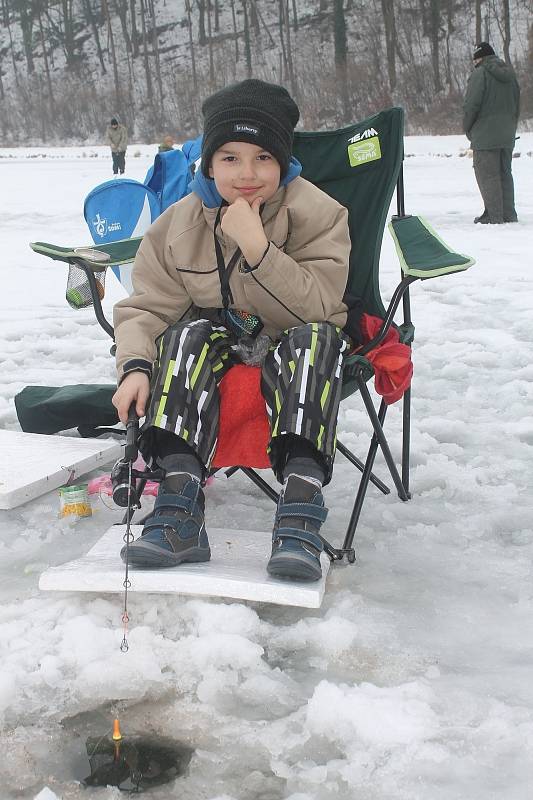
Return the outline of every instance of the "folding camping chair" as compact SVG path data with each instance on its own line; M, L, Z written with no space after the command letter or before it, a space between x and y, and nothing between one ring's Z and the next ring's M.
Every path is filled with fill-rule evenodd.
M403 396L403 422L401 472L397 468L384 433L387 404L383 398L377 411L366 383L374 374L372 356L392 330L396 330L400 342L411 348L414 337L414 326L411 318L409 288L413 282L465 270L474 263L473 259L455 252L442 241L422 218L405 214L402 164L403 156L404 116L402 108L389 108L359 123L329 132L299 132L295 133L294 154L303 165L302 175L347 207L352 245L348 286L348 292L363 299L366 313L383 320L377 331L361 349L346 358L343 376L343 399L359 391L372 426L373 432L365 461L361 461L339 441L338 450L362 473L341 548L325 542L325 550L332 561L347 559L351 564L355 559L353 541L369 482L386 495L391 490L372 473L377 451L380 447L400 500L409 500L410 411L411 391L408 387ZM113 328L105 318L100 299L106 269L110 266L125 285L131 285L129 274L141 237L85 248L69 249L38 242L31 245L34 251L69 264L71 281L71 300L78 300L73 287L86 305L92 302L99 324L113 337ZM379 283L379 261L384 227L395 188L398 208L389 226L395 242L401 265L401 279L386 308L381 297ZM279 496L254 469L246 464L234 465L225 473L229 476L239 469L276 502ZM141 491L150 473L133 472ZM404 321L396 325L393 320L401 303Z

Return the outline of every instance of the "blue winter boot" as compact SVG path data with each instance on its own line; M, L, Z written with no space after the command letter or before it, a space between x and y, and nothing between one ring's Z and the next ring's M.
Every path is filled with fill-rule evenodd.
M185 562L201 562L210 560L210 549L204 521L205 498L199 481L186 472L167 477L161 485L154 505L153 514L145 521L141 537L129 544L127 560L130 566L142 568L153 568L172 567ZM121 559L126 562L126 546L121 549Z
M267 566L268 573L273 576L303 581L315 581L320 579L322 575L320 556L323 551L323 541L319 534L320 527L327 517L328 509L325 508L320 483L297 475L290 474L280 495L274 524L272 554Z

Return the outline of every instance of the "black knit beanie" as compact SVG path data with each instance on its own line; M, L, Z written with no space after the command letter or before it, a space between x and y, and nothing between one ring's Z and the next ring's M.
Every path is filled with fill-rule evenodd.
M488 42L482 42L474 46L473 61L491 55L495 55L495 51Z
M204 175L209 178L209 169L213 155L221 146L230 141L248 142L263 148L274 156L280 164L282 178L286 175L292 151L293 135L294 129L299 119L299 109L284 87L257 79L248 79L241 82L228 86L206 99L202 106L204 125L201 168Z

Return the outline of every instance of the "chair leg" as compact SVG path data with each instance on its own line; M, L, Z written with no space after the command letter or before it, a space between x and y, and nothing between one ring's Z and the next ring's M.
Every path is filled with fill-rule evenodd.
M363 472L365 464L358 458L337 439L337 450L358 469ZM371 472L369 480L384 494L389 494L391 489L372 473Z
M343 551L352 548L353 541L360 516L378 447L380 446L401 500L406 502L410 497L409 492L405 487L397 469L383 431L383 426L387 410L387 406L382 399L378 414L375 409L366 384L362 377L358 376L357 380L360 392L371 421L374 432L372 436L364 468L343 544Z
M377 438L399 496L401 500L406 501L411 498L401 479L382 428L382 424L373 404L366 384L359 374L357 381L362 398L372 423L374 433ZM384 401L381 401L380 416L384 405ZM384 420L386 410L385 408L382 415Z
M352 545L366 493L379 442L375 432L372 436L362 475L343 544L343 549L350 549ZM378 418L381 426L383 424L387 409L386 404L382 402L379 410L379 414Z
M226 471L226 477L231 477L236 471L240 470L259 488L271 499L276 503L278 503L279 495L254 469L241 466L236 467L232 467Z
M411 412L411 391L410 386L405 392L403 399L403 418L402 441L402 483L407 493L409 493L410 471L410 434Z

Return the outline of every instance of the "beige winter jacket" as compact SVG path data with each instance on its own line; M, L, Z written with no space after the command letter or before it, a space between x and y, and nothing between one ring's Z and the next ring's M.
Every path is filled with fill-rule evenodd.
M264 323L264 332L276 340L283 330L308 322L330 321L343 328L348 310L342 300L347 281L350 246L346 209L305 179L299 177L279 189L262 210L263 225L270 244L266 255L255 270L245 274L237 267L231 272L230 287L233 298L232 307L258 315ZM124 372L151 367L156 357L155 339L169 326L196 309L222 308L222 300L213 233L217 209L208 209L193 192L169 208L148 228L137 254L132 275L134 293L117 304L114 310L117 367L119 380ZM218 235L226 265L237 248L236 242L222 236L219 225Z
M128 138L126 127L120 123L117 128L113 128L110 124L107 128L106 133L107 141L111 148L112 152L125 152L127 148Z

